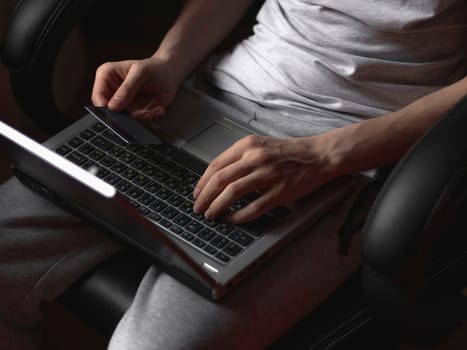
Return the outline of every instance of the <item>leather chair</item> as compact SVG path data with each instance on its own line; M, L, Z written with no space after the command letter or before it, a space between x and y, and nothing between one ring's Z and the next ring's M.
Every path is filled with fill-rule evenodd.
M467 161L467 141L463 131L467 129L467 99L464 99L399 162L384 183L364 228L363 247L364 262L361 270L347 281L319 307L270 347L274 349L290 348L303 349L393 348L403 341L432 344L441 342L467 315L466 301L461 293L467 282L467 237L464 233L467 225L464 215L467 195L464 177ZM106 6L106 1L86 0L75 1L59 0L24 0L19 2L12 16L2 43L1 54L2 62L10 72L12 89L19 105L41 129L52 134L64 128L70 121L59 111L52 89L54 67L61 49L72 28L85 24L83 31L91 31L95 38L102 34L107 41L109 33L95 33L96 23L112 17L99 10ZM149 262L129 249L109 259L84 276L65 292L60 301L79 318L104 336L109 336L130 303ZM353 211L367 213L366 205L381 185L376 182L363 192ZM124 1L113 1L110 7L127 6ZM115 34L123 36L126 31ZM176 12L176 5L170 10Z

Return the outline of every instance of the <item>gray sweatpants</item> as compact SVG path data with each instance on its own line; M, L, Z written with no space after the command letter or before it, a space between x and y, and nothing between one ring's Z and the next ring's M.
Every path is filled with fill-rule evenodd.
M109 345L110 349L256 349L264 348L319 304L359 266L358 242L354 243L349 255L345 257L337 255L338 238L337 234L354 196L349 196L332 214L325 217L239 286L220 302L213 302L201 297L156 267L149 269L140 286L133 303L117 327ZM101 233L26 188L14 178L0 186L0 349L16 350L37 348L42 317L41 305L56 298L81 275L120 249L119 245Z

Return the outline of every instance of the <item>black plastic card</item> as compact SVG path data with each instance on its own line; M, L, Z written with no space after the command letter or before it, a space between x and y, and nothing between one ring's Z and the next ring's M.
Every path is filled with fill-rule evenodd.
M109 128L125 142L131 144L161 144L162 142L160 139L147 129L134 118L126 114L118 112L115 112L105 107L85 106L85 109L93 115L97 119Z

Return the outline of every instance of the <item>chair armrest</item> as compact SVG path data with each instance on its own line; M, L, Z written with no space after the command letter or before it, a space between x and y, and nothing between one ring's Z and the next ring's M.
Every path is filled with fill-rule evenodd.
M364 228L362 247L364 267L361 280L362 290L373 316L389 335L407 338L416 343L435 344L443 340L467 316L465 299L458 297L466 283L467 259L467 221L464 216L467 209L467 183L466 179L467 161L467 97L460 102L439 122L417 142L391 173L377 199Z
M421 255L426 254L427 246L435 234L444 235L448 233L432 229L432 225L437 223L439 211L448 205L464 180L467 162L467 98L464 98L434 127L423 137L416 144L398 164L384 186L371 212L364 231L363 240L363 252L365 264L378 273L393 277L399 277L408 273L413 269L415 264L423 260Z
M60 0L20 0L10 18L2 44L1 51L1 58L3 63L11 72L11 82L13 93L19 105L39 127L46 131L54 133L62 129L68 124L57 108L52 89L53 70L60 50L68 35L76 24L95 2L95 0L82 0L78 1Z
M131 250L123 250L100 264L88 273L84 275L79 279L68 289L64 293L59 299L60 303L74 315L101 335L109 339L114 329L130 305L136 293L136 291L144 275L151 265L149 261L140 254L136 253Z

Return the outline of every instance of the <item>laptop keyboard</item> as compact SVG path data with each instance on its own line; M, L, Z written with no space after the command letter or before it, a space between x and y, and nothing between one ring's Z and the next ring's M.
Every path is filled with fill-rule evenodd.
M207 165L188 154L168 144L154 145L128 145L102 123L97 123L56 149L57 153L112 185L143 215L157 226L162 228L207 255L222 263L227 263L236 257L245 249L250 246L268 229L290 213L286 207L275 208L254 221L241 225L234 225L221 219L208 220L203 216L193 212L193 189ZM231 210L236 210L246 205L255 198L254 194L239 201L232 206Z

